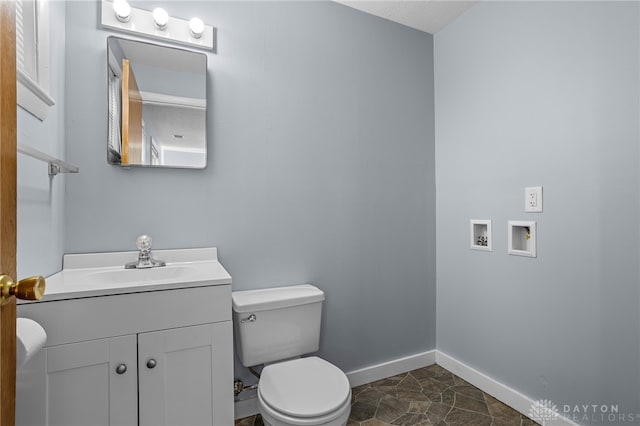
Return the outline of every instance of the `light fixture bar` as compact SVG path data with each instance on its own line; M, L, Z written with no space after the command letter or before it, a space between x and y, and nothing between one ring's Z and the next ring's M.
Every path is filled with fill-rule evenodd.
M113 6L113 1L109 0L101 0L101 25L105 28L138 35L142 35L153 38L197 48L215 51L216 29L209 25L203 25L202 34L198 38L194 36L190 27L190 21L169 16L167 24L164 28L159 28L154 21L153 12L132 7L131 6L130 17L127 22L123 22L117 19Z

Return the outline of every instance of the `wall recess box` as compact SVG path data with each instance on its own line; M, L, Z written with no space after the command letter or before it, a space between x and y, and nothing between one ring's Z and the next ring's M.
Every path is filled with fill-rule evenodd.
M508 221L508 254L529 257L537 257L536 248L536 221Z
M476 220L472 219L470 222L470 248L475 250L492 251L492 235L491 220Z

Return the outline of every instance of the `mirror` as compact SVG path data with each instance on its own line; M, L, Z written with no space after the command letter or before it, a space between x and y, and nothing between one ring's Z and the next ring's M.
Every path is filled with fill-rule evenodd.
M185 168L205 168L207 159L206 116L206 94L207 58L205 54L110 36L107 41L108 63L108 162L115 165L130 166Z

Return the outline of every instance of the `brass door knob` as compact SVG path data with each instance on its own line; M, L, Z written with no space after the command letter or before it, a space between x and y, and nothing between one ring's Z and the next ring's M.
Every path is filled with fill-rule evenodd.
M13 295L14 296L19 299L26 300L41 300L45 293L46 282L44 277L40 276L35 276L23 279L16 283L9 275L0 275L0 286L3 300Z

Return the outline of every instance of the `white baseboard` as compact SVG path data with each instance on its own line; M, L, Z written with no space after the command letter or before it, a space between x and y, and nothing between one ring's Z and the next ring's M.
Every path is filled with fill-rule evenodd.
M346 373L352 387L358 386L364 384L420 368L436 363L436 350L433 350L416 354L360 369Z
M486 375L440 351L436 351L436 363L446 369L475 386L481 390L513 408L526 416L530 415L529 411L535 401L515 390L493 379ZM578 424L568 419L562 417L554 420L548 420L544 423L549 426L578 426Z

